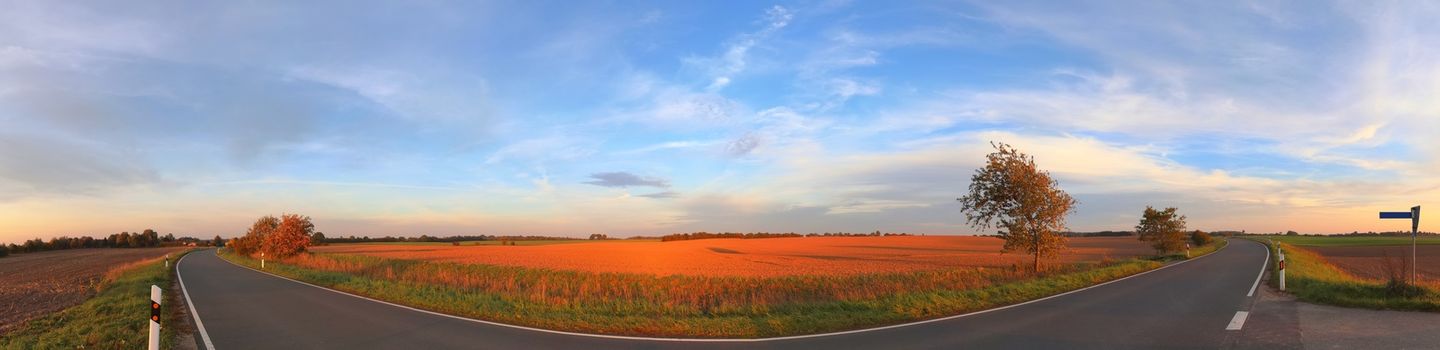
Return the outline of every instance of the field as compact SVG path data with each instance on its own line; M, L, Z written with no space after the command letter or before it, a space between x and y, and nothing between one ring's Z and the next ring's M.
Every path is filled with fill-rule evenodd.
M1004 241L991 237L957 236L910 236L906 237L817 237L750 239L711 239L667 242L649 241L644 242L612 241L583 244L561 244L526 246L335 245L312 248L317 253L353 254L386 258L607 273L630 273L660 275L775 277L789 275L847 275L938 270L968 267L1004 267L1026 263L1027 255L999 253ZM1071 238L1070 249L1058 257L1061 263L1093 262L1106 258L1125 259L1153 254L1153 250L1133 237Z
M1385 279L1384 266L1388 258L1394 264L1403 267L1403 271L1408 271L1411 252L1411 237L1387 236L1380 237L1368 236L1270 236L1265 238L1301 247L1318 254L1327 262L1358 277L1368 279ZM1417 241L1417 266L1421 280L1432 280L1436 276L1440 276L1440 237L1430 236L1422 236Z
M1388 284L1379 265L1387 254L1403 251L1408 258L1409 247L1366 245L1367 237L1333 237L1321 242L1321 246L1304 246L1285 243L1277 243L1285 251L1287 264L1286 273L1287 291L1303 301L1353 307L1401 310L1440 311L1440 286L1433 281L1423 282L1417 287ZM1356 239L1362 243L1352 247L1343 247L1338 244L1342 239ZM1420 261L1422 271L1433 270L1432 264L1424 264L1428 260L1423 254ZM1433 252L1432 246L1420 246L1422 252ZM1272 279L1278 279L1278 274L1272 274Z
M1316 247L1325 246L1372 246L1411 245L1411 238L1406 236L1289 236L1255 236L1261 240L1269 239L1295 245ZM1417 241L1419 245L1440 245L1440 236L1420 236Z
M1328 261L1360 277L1372 279L1386 279L1384 266L1387 260L1399 267L1401 272L1408 271L1411 254L1411 246L1333 246L1309 247L1308 249L1320 254ZM1419 276L1422 281L1434 281L1435 277L1440 276L1440 245L1419 245L1417 249L1417 268Z
M107 273L118 266L156 258L183 250L183 248L137 248L133 249L102 248L98 249L80 249L20 254L0 259L0 335L26 320L48 314L79 304L94 293L107 278Z
M1024 255L999 255L1000 239L976 237L836 237L826 238L726 239L686 241L471 247L396 245L360 245L317 247L316 252L268 263L266 271L330 288L450 314L540 328L602 334L691 337L768 337L826 332L934 318L1035 299L1146 271L1164 265L1161 261L1131 258L1151 251L1132 237L1073 239L1072 250L1038 276L1025 270ZM225 253L220 257L245 266L258 267L256 259Z

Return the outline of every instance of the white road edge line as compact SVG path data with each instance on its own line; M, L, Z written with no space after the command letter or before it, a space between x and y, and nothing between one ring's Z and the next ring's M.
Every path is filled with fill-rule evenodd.
M197 329L201 336L204 345L207 350L216 350L196 310L194 301L190 297L183 281L183 275L180 274L179 266L188 255L188 253L177 261L175 265L177 279L178 279L188 307Z
M496 326L555 334L584 337L627 340L683 342L760 342L789 340L824 337L885 330L956 319L1022 306L1088 290L1158 271L1207 257L1228 247L1228 241L1226 246L1204 256L1176 263L1095 285L1025 302L957 315L902 324L838 332L769 338L668 338L590 334L543 329L495 322L469 318L435 312L375 299L328 288L258 270L223 259L233 265L276 277L288 281L305 285L335 293L423 313L455 319Z
M1263 243L1259 244L1265 245L1266 257L1260 268L1260 270L1254 283L1249 291L1246 296L1249 297L1253 297L1262 279L1268 265L1270 258L1270 246Z
M1244 324L1248 317L1248 311L1237 311L1235 315L1227 326L1225 330L1241 330Z

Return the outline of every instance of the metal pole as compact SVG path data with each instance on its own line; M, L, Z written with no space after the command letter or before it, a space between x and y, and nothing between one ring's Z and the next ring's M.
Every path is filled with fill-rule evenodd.
M1420 210L1420 206L1412 207L1412 280L1411 278L1412 285L1418 285L1417 254L1418 226Z
M151 313L149 323L149 333L148 350L160 350L160 333L159 312L162 292L158 286L152 285L150 296L152 302L151 307Z

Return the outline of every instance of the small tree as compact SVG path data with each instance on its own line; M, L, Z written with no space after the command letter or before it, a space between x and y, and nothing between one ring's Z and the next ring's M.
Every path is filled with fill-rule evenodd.
M1197 247L1204 246L1209 244L1213 242L1212 236L1205 232L1198 230L1194 230L1191 234L1190 238L1193 244Z
M1164 210L1155 210L1152 206L1147 206L1140 222L1135 228L1140 240L1151 242L1158 255L1165 252L1173 252L1182 250L1185 244L1186 216L1176 214L1177 208L1171 207Z
M225 245L225 241L218 235L216 235L212 241L212 245L216 247L224 247Z
M310 244L310 240L314 230L314 226L309 217L295 214L284 214L275 230L265 237L263 241L262 250L268 255L278 258L291 256L305 251Z
M1025 252L1033 256L1033 271L1040 271L1040 259L1054 257L1066 244L1066 239L1058 233L1066 228L1065 218L1077 203L1072 197L1058 187L1058 182L1050 177L1049 173L1038 168L1033 158L1006 144L991 142L992 146L996 151L987 155L987 164L972 176L968 194L958 199L970 225L981 229L1000 228L998 235L1005 240L1003 251L1008 252Z
M326 238L323 232L316 232L311 236L310 243L312 245L325 245Z

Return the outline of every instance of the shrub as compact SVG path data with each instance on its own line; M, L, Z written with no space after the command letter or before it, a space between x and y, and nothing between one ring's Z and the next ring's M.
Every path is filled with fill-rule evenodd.
M1190 238L1194 246L1198 247L1207 245L1213 242L1213 238L1207 233L1202 231L1197 230L1192 233Z
M305 251L310 244L314 228L309 217L295 214L284 214L276 228L264 237L262 250L269 255L278 258L291 256Z
M0 257L3 257L8 256L9 251L7 247L3 245L0 245Z

